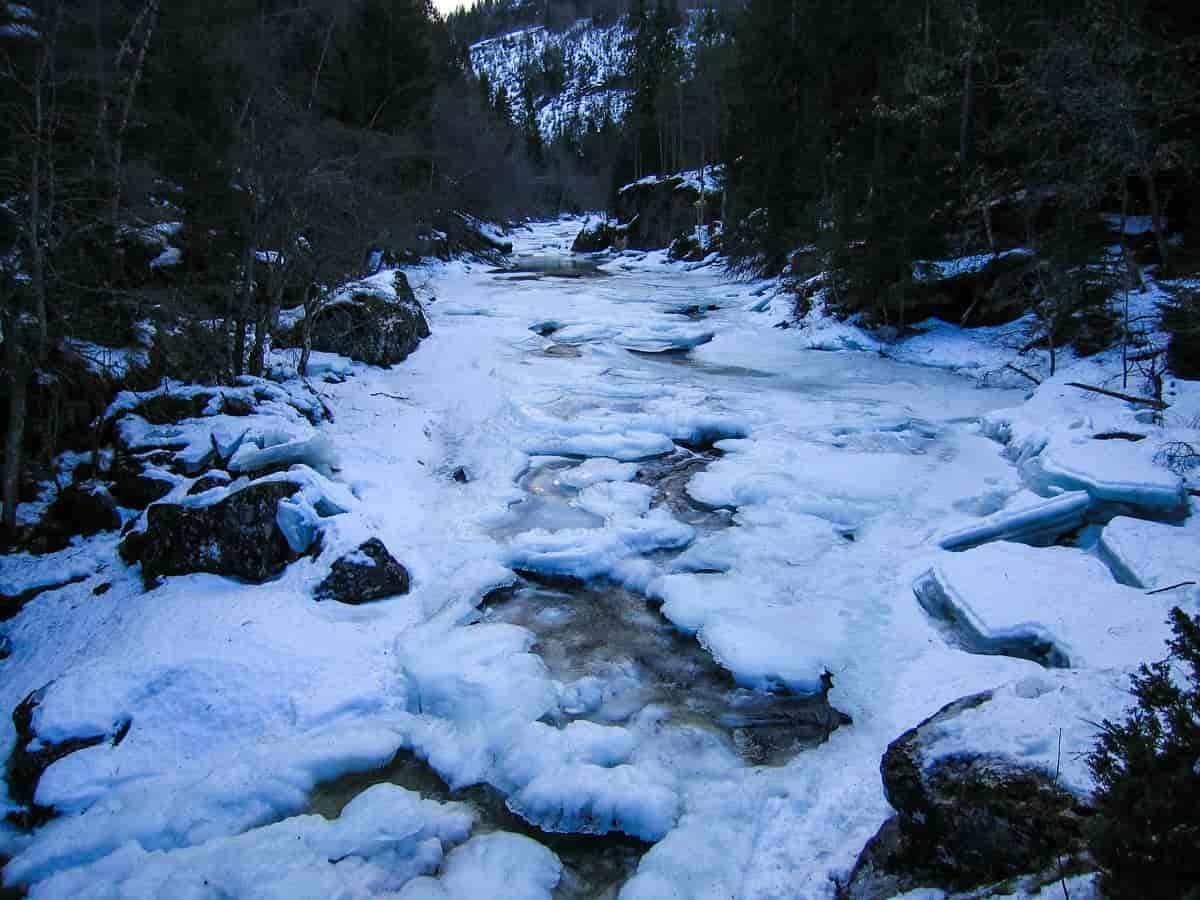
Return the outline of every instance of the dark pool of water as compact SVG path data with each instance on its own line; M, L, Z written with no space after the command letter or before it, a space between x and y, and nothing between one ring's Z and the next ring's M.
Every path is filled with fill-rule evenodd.
M483 621L516 624L531 630L538 638L534 648L555 678L567 684L584 684L579 707L562 711L552 724L561 725L580 719L611 725L626 724L649 705L667 711L663 723L705 728L725 735L733 749L750 765L778 765L822 742L848 719L830 705L824 693L809 695L751 690L740 686L696 639L677 630L647 598L610 583L575 585L563 580L540 584L527 578L513 588L490 593L483 603Z

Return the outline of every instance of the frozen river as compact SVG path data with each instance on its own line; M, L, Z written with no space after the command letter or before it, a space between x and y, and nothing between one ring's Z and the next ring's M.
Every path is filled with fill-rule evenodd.
M972 379L863 352L817 353L778 322L761 284L728 280L716 266L689 270L654 254L559 266L580 223L566 220L517 232L514 270L456 263L409 272L434 333L407 362L387 371L318 358L319 369L347 374L316 383L335 420L328 427L348 512L324 520L322 551L261 586L204 575L177 576L150 594L116 562L109 591L49 621L56 651L27 664L3 690L8 705L56 678L41 707L41 726L67 736L133 720L124 740L78 752L48 768L38 798L68 814L33 835L4 833L10 878L35 884L34 896L104 896L101 885L124 885L121 896L438 897L826 897L888 814L877 767L887 743L952 699L1043 669L1028 660L973 654L955 646L914 600L912 584L948 519L991 512L1022 487L1015 469L976 425L982 413L1019 403L1020 393L980 388ZM310 601L332 558L378 536L412 574L411 594L357 607ZM108 567L112 543L80 548Z

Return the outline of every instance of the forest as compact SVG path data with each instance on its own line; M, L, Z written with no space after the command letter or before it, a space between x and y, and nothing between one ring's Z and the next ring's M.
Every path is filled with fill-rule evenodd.
M128 377L150 384L165 376L219 380L259 371L281 308L300 306L312 314L335 286L362 272L373 251L395 261L471 248L468 221L513 219L610 206L620 186L648 174L722 166L721 249L734 271L789 274L801 313L816 289L826 288L831 313L864 315L898 334L930 313L965 324L988 324L1035 311L1048 345L1107 346L1129 330L1102 301L1115 289L1140 282L1146 266L1181 277L1196 269L1200 115L1200 19L1184 5L1155 0L1076 0L1015 6L990 0L762 0L695 8L637 0L525 3L485 0L443 18L421 0L269 1L169 5L153 0L92 4L46 0L0 9L3 128L0 282L5 351L6 486L26 480L19 459L49 461L66 440L78 441L113 389L83 376L75 346L135 347L149 324L159 331L147 361ZM525 62L518 97L470 66L471 42L523 26L563 29L580 16L600 27L624 22L626 64L610 87L629 97L624 119L577 121L553 135L540 132L535 111L569 75L551 52ZM1197 300L1185 283L1166 312L1176 372L1196 372ZM925 261L981 253L995 257L986 281L946 292L921 277Z

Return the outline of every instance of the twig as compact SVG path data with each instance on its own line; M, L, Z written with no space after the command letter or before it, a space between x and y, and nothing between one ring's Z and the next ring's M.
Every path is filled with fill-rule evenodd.
M1146 595L1153 595L1169 591L1180 587L1196 585L1196 581L1184 581L1170 586L1157 589L1146 592Z
M381 392L371 393L372 397L378 396L385 397L399 401L406 402L410 401L409 397L402 395L397 395Z
M1163 411L1169 408L1169 404L1162 401L1151 398L1138 397L1087 384L1070 381L1067 385L1129 402L1148 406L1156 410Z
M301 379L307 389L315 398L320 405L328 421L334 421L334 417L331 410L324 401L321 394L313 388L307 377L301 376Z
M1027 371L1011 364L1006 364L1005 368L1009 369L1023 376L1031 381L1035 384L1039 385L1041 384L1041 380Z

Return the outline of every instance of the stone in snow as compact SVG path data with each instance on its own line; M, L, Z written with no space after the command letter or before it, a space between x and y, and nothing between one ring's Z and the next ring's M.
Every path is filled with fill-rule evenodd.
M379 539L372 538L362 544L353 552L342 557L335 561L329 574L316 589L314 597L317 601L332 600L348 604L359 604L394 595L406 594L411 586L408 572L389 552Z

